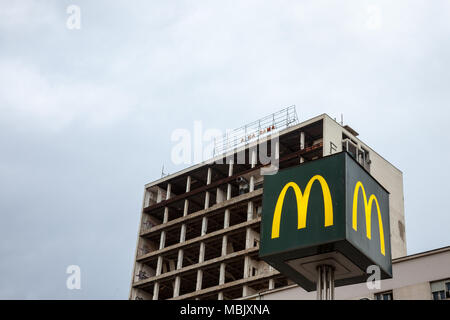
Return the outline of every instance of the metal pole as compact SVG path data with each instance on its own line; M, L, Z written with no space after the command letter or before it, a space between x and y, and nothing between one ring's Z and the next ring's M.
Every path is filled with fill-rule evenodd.
M335 279L334 274L334 268L331 268L331 291L330 289L331 293L331 300L334 300L335 298L335 288L334 283Z
M331 268L332 267L328 266L326 268L327 287L326 296L326 300L331 300Z
M321 265L317 267L317 274L318 272L317 278L316 289L317 291L316 296L317 300L334 300L335 296L334 277L334 268L329 265Z
M322 288L321 277L322 279L321 270L321 266L318 266L317 271L318 275L317 282L317 288L316 286L317 294L317 300L322 300Z
M324 300L328 300L328 289L329 287L327 275L328 266L324 266L323 269L322 274L324 281L323 279L324 285L324 290L323 294Z
M322 277L322 287L323 285L322 295L324 300L327 300L326 294L327 286L326 272L327 266L325 265L323 265L321 269Z

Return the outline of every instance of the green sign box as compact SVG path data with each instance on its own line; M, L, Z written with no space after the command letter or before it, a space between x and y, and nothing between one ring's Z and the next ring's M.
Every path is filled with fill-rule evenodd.
M331 264L335 269L335 286L339 286L363 282L368 279L367 266L376 265L380 268L381 279L392 278L392 271L389 215L389 193L347 152L342 152L280 171L276 174L265 176L264 183L262 220L261 229L260 257L282 273L308 291L315 290L315 267L321 264Z

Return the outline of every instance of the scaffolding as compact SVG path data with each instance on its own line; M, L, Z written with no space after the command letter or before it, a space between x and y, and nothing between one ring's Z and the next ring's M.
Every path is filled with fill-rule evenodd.
M222 137L214 139L214 143L213 156L226 153L226 152L247 144L252 141L255 141L276 131L279 131L293 125L298 124L298 119L295 104L252 122L241 127L225 133Z

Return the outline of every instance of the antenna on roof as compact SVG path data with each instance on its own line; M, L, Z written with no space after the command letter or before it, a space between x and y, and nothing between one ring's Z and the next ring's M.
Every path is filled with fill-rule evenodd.
M343 115L341 112L341 126L343 126Z
M161 178L163 178L165 176L170 175L167 173L168 174L164 173L164 163L162 166L161 174Z

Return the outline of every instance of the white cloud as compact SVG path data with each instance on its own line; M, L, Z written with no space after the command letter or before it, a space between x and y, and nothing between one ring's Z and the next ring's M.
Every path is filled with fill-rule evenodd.
M193 119L200 117L207 129L235 127L294 103L301 120L326 112L339 119L340 115L361 134L361 138L404 172L405 202L409 253L448 244L448 215L443 214L446 187L442 184L426 194L420 186L433 181L447 181L450 177L445 168L450 158L450 153L442 144L445 139L441 131L450 115L448 40L450 33L450 2L353 0L340 2L323 0L304 2L293 0L266 2L256 0L204 1L134 1L79 0L75 1L3 0L0 4L0 174L0 211L3 215L0 244L15 243L14 252L0 245L3 259L0 264L0 297L25 298L67 298L64 268L78 256L86 258L86 269L93 277L82 293L85 298L126 297L131 269L130 256L134 252L140 185L159 175L162 162L170 163L170 131L175 128L191 128ZM80 31L66 29L67 6L71 4L80 5L82 24ZM429 168L424 172L422 156L416 152L424 146L434 152ZM379 25L367 8L376 4L381 10ZM103 259L115 259L111 269L103 270L104 261L98 261L99 250ZM420 218L424 211L437 223L423 226ZM105 287L103 279L113 277L117 280L112 287ZM32 134L15 129L32 127ZM107 130L85 130L85 126ZM34 266L29 270L17 267L30 265ZM100 238L108 240L104 246Z
M54 6L37 1L27 0L29 1L4 1L0 3L0 30L4 29L8 31L15 31L19 29L25 29L29 31L35 31L37 25L48 25L53 24L58 18L58 14Z
M134 104L134 100L129 96L113 85L103 85L92 82L71 82L61 78L56 78L46 75L33 65L28 65L18 61L8 61L2 60L0 66L0 114L12 116L22 126L30 123L53 130L62 129L74 121L81 121L90 126L102 126L111 124L130 112Z

